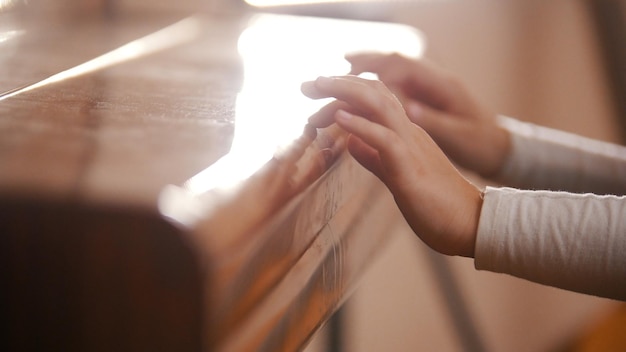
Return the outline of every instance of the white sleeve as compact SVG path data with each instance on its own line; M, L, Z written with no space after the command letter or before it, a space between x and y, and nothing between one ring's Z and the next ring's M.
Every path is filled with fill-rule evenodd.
M496 179L500 183L517 188L530 189L557 190L581 193L611 194L626 195L626 147L599 141L560 131L520 121L500 115L498 123L511 133L512 146L510 155Z
M509 274L539 283L584 293L622 300L626 300L626 197L543 191L525 191L509 188L494 188L488 187L485 192L484 201L480 218L475 250L475 268Z

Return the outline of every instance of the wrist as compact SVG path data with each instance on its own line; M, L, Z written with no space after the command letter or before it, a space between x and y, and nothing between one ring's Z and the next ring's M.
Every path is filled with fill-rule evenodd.
M473 186L474 190L470 199L470 205L468 213L468 223L466 233L464 237L463 245L458 254L460 256L473 258L475 253L475 247L480 217L484 198L484 191Z

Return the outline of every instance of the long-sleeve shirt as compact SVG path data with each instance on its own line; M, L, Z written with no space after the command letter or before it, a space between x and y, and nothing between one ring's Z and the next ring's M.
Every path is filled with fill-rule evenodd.
M475 249L475 265L477 269L505 273L540 283L579 292L617 299L626 300L626 148L523 122L502 116L498 122L511 133L511 154L497 178L499 182L516 188L486 187L480 218Z

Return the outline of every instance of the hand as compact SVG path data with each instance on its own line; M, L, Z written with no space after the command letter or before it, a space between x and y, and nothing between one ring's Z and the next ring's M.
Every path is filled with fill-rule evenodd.
M365 72L375 73L402 101L409 118L428 132L448 156L460 166L476 172L482 176L488 178L497 174L510 152L510 134L498 126L495 119L496 115L480 104L476 100L459 81L448 73L424 60L415 60L396 54L372 54L352 54L345 58L352 64L351 74L359 74Z
M437 145L423 129L409 120L400 102L382 82L363 79L355 76L322 77L302 85L304 95L315 99L333 97L337 99L309 118L309 123L316 127L324 127L334 122L351 134L348 140L348 149L355 159L379 178L389 188L406 220L416 234L430 247L444 254L473 256L476 233L482 202L480 191L460 174Z

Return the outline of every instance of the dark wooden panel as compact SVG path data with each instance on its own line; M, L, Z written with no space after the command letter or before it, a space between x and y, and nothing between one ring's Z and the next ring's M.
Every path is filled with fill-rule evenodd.
M2 236L0 250L0 280L2 284L2 316L4 337L0 343L4 351L58 350L75 351L200 350L202 345L203 302L200 272L191 247L179 236L178 231L154 214L128 209L93 208L83 204L47 202L19 199L1 198L0 203L0 232Z

